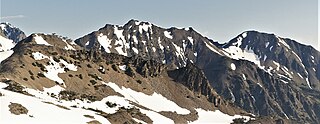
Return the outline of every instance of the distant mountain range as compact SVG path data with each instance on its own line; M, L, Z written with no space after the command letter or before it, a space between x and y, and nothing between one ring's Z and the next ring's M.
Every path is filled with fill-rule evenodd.
M51 122L72 123L200 123L320 123L320 52L310 46L303 45L296 41L271 34L263 33L256 31L244 31L227 43L221 44L203 36L191 28L180 29L173 27L168 29L162 28L149 22L131 20L122 26L107 24L101 28L75 40L53 34L44 34L34 33L27 37L22 31L8 23L1 23L0 41L1 57L0 73L1 87L0 92L1 108L6 108L1 112L0 122L13 123L26 122L43 123L46 119ZM56 114L45 114L43 110L51 111ZM58 115L63 113L69 113L62 116ZM35 109L37 105L40 109Z

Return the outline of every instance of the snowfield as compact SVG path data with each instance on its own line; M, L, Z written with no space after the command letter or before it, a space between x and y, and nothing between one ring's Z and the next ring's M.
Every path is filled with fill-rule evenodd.
M15 43L11 40L1 36L0 34L0 63L4 60L11 56L13 54L13 50L11 50L15 45Z
M0 83L0 88L1 86L0 92L5 95L0 97L1 104L0 111L0 123L3 124L24 124L28 123L33 124L42 124L44 123L49 124L66 123L70 123L85 124L90 121L94 120L98 120L100 122L104 122L102 123L107 124L110 122L109 121L101 116L95 114L95 112L79 108L73 108L69 107L70 110L60 108L54 105L44 103L42 99L24 95L22 94L9 91L2 89L2 88L6 87L6 84L2 83ZM18 103L22 105L28 109L28 113L26 116L25 114L21 115L15 115L10 112L8 106L11 102L14 103ZM94 116L95 119L92 119L84 117L84 115L89 115Z
M227 114L225 114L218 110L212 111L207 111L199 108L195 110L197 111L199 116L198 120L195 121L190 123L191 124L210 124L208 123L217 124L225 124L232 123L234 118L245 118L247 122L248 120L249 122L250 117L246 116L237 115L231 116Z
M71 123L84 124L90 121L96 120L104 124L108 124L111 123L107 119L93 111L89 110L89 108L103 111L104 112L110 114L116 113L121 107L128 108L132 108L134 107L140 110L140 112L146 115L156 124L173 124L174 121L158 113L158 112L165 111L175 112L179 114L190 114L189 110L182 108L175 103L162 96L161 94L155 93L151 95L147 95L143 93L135 91L129 88L121 87L114 83L110 82L108 83L102 82L103 84L108 86L123 96L108 96L99 101L90 102L86 100L82 101L77 99L72 101L60 100L54 97L52 97L48 94L53 94L57 96L59 92L64 90L64 88L57 85L50 88L44 88L44 91L35 90L33 89L25 88L26 91L35 97L28 96L18 93L2 89L8 85L0 82L0 92L5 95L0 97L1 104L0 113L0 123L6 123L23 124L27 122L32 124L53 123ZM206 111L199 108L195 110L199 113L199 117L196 121L188 123L230 123L235 118L245 117L248 121L249 117L237 115L231 116L223 113L218 110L214 111ZM21 115L15 115L10 112L8 105L11 103L19 103L28 109L28 113ZM114 103L117 105L113 107L107 106L106 102ZM147 110L134 105L133 103L141 105L149 109ZM85 117L84 115L89 115L94 117L94 119ZM146 122L133 118L138 122L144 123ZM62 106L65 108L58 107L58 105Z

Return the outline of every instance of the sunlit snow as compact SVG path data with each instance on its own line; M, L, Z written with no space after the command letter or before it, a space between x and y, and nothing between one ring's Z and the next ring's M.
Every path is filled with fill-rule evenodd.
M164 30L164 34L167 38L172 39L173 39L173 35L172 37L171 32L165 31Z
M225 114L218 110L212 111L207 111L200 108L196 109L196 110L198 113L199 118L195 121L194 121L189 124L198 124L211 123L228 124L234 121L233 120L233 119L238 118L244 118L247 120L244 122L249 121L250 117L246 116L237 115L231 116L227 114Z
M236 67L234 63L230 63L232 64L230 66L232 70L236 70Z
M40 36L39 37L36 33L34 39L36 40L34 41L38 44L41 44L51 46L48 42L43 39L44 38Z
M175 103L162 96L162 95L155 92L153 94L149 95L147 95L141 92L137 92L131 89L123 87L120 88L119 86L114 83L108 82L110 83L103 83L106 85L110 87L117 92L121 94L127 99L131 101L135 102L143 106L158 112L163 111L169 111L176 112L179 114L189 114L190 112L189 110L182 108ZM162 103L160 104L154 104L156 103Z
M63 109L51 104L44 103L42 99L24 95L22 94L9 91L2 89L2 88L7 84L1 83L2 87L1 86L0 92L5 96L1 96L0 99L1 103L0 108L0 123L5 124L21 124L30 123L34 124L53 123L73 123L84 124L90 121L95 120L108 124L109 122L108 120L101 116L97 115L92 111L79 108L68 108L72 110L69 110ZM18 103L22 105L28 109L28 113L26 116L25 114L21 115L15 115L10 112L8 106L11 102L14 103ZM94 117L95 119L84 117L84 115L90 115Z
M97 39L98 39L98 41L105 50L105 52L110 53L112 52L110 50L111 46L111 42L110 38L109 40L107 36L102 34L103 33L100 33Z

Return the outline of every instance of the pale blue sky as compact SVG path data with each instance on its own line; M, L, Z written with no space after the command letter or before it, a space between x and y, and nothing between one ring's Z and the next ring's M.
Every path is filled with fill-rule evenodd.
M132 18L144 21L148 21L162 27L168 28L173 26L180 27L192 27L202 34L210 38L221 42L225 42L231 39L240 33L247 30L255 30L270 33L274 33L280 36L290 38L309 45L320 48L318 45L318 0L160 0L156 1L146 0L76 0L1 0L1 22L9 22L25 31L28 35L34 32L50 33L54 32L60 35L67 36L74 39L89 33L102 27L108 23L122 25Z

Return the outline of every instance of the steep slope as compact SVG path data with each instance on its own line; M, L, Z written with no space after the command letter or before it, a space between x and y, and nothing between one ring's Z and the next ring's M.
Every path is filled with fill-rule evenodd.
M0 57L1 55L0 62L1 62L10 56L14 52L11 50L16 44L16 43L24 38L25 38L25 36L24 32L8 23L0 23Z
M0 33L1 31L0 35L8 39L10 39L14 41L14 43L16 43L25 38L26 38L26 36L24 32L18 28L14 26L9 23L0 23Z
M139 122L148 123L172 123L203 122L217 122L230 123L235 118L242 118L239 114L246 115L247 122L250 114L232 105L217 94L205 79L201 70L190 65L185 68L181 68L180 73L188 74L188 70L195 70L192 75L203 78L205 84L198 87L189 87L188 82L181 80L177 77L170 77L171 70L167 70L167 66L153 60L146 60L139 57L127 57L111 53L107 53L92 49L88 50L83 49L75 45L72 41L64 40L61 36L40 34L33 34L21 41L15 46L13 55L4 61L0 66L1 88L0 92L4 94L0 99L6 102L0 108L9 108L11 102L20 104L27 109L31 110L27 117L22 118L29 122L38 122L42 120L43 116L40 110L34 109L35 104L42 108L46 107L50 108L55 107L59 111L51 110L57 114L62 114L61 112L73 113L74 120L70 118L60 118L63 122L76 122L83 123L91 121L98 121L102 123L135 123ZM24 101L34 101L34 105L24 104L20 99L11 99L16 96L20 96ZM16 118L5 109L2 114L9 118ZM215 115L220 115L216 118L198 117L206 114ZM0 118L0 122L10 122L10 120ZM34 96L22 96L13 92ZM191 84L198 85L197 80ZM215 103L212 99L219 101ZM224 121L219 119L224 117ZM55 119L60 116L51 118ZM69 117L73 116L65 115Z
M319 79L316 77L319 66L319 52L312 48L313 47L303 45L291 40L278 37L272 34L261 33L254 31L249 31L241 34L227 43L222 45L216 46L223 49L227 58L222 57L207 61L207 62L199 65L204 71L209 80L213 82L212 86L216 89L218 93L233 101L237 105L254 114L263 116L276 114L284 118L288 118L299 123L319 123L319 91L317 88L319 84ZM211 75L217 75L214 77Z
M87 49L92 49L99 50L103 52L120 54L127 56L139 56L145 59L152 59L168 65L168 69L182 68L187 66L188 61L195 64L198 68L202 69L210 84L219 94L228 99L236 105L250 112L260 116L268 116L273 115L285 119L289 119L301 123L318 123L320 117L318 112L319 104L319 72L319 52L312 47L303 45L291 40L282 38L271 34L260 33L255 31L244 32L225 44L219 44L200 35L191 28L187 29L180 29L174 28L164 29L147 22L142 22L135 20L131 20L123 26L113 25L108 24L104 27L81 38L75 41L78 45ZM188 87L193 86L189 83Z
M230 41L226 44L221 47L228 52L230 57L234 59L239 59L248 60L255 63L261 68L267 71L273 75L281 78L284 83L290 82L290 80L294 80L297 84L299 86L306 88L319 90L319 81L320 79L318 70L320 69L319 65L320 61L319 59L320 55L319 51L316 50L310 46L303 45L293 40L281 38L273 34L260 33L255 31L249 31L243 33Z

